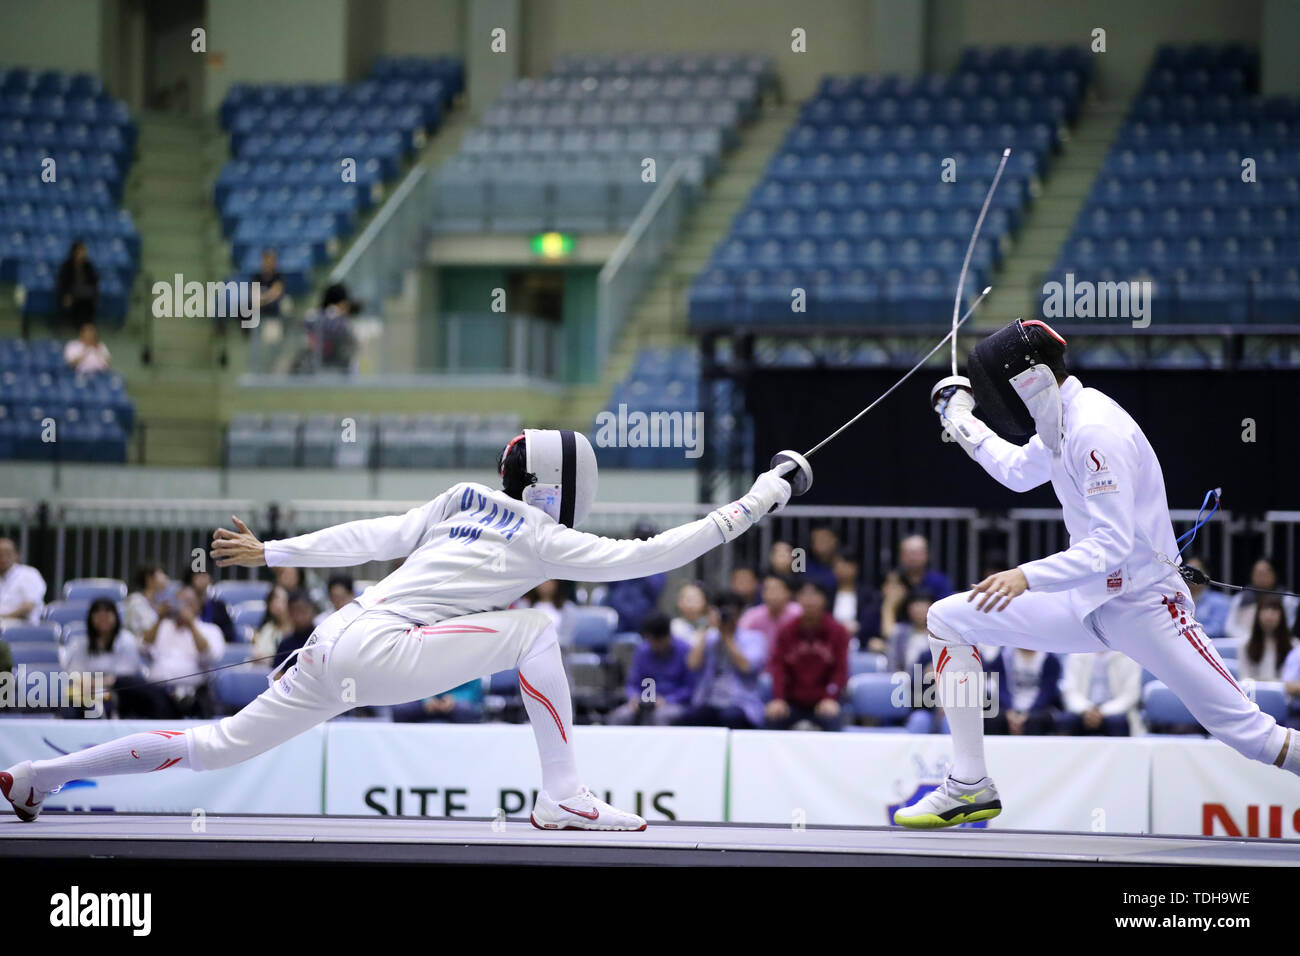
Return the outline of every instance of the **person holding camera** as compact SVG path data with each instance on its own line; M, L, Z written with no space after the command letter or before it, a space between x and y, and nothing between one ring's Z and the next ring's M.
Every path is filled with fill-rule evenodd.
M663 726L675 723L683 714L691 699L695 677L686 664L691 648L689 643L673 636L668 616L657 613L646 618L642 628L643 641L638 647L628 670L626 683L627 701L608 715L611 724L647 724Z
M711 626L697 631L687 659L687 667L697 677L691 706L676 723L681 725L702 726L724 726L734 729L762 728L764 706L759 690L759 680L767 660L767 641L762 633L741 628L737 624L744 607L743 598L728 592L720 596L709 614Z
M141 636L140 652L148 667L148 676L151 682L168 681L168 702L174 713L162 715L166 718L208 717L211 709L204 678L195 672L220 664L226 642L219 627L201 620L199 599L193 588L186 586L179 589L174 598L161 604L158 618Z

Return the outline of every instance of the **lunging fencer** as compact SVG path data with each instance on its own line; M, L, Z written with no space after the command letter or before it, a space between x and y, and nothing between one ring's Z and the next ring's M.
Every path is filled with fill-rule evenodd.
M1261 711L1233 677L1196 619L1190 592L1176 566L1179 559L1159 460L1137 423L1113 400L1065 372L1066 341L1042 321L1016 321L981 341L971 353L967 378L956 376L939 381L930 396L947 433L996 480L1014 491L1025 492L1050 481L1060 502L1070 541L1068 549L987 577L969 591L944 598L929 609L928 622L939 700L948 718L954 754L950 772L940 787L894 815L895 822L910 828L939 828L996 817L1002 804L984 760L982 694L969 691L981 684L984 668L976 645L987 644L1063 653L1085 653L1113 649L1130 656L1172 689L1206 730L1247 757L1300 774L1300 737ZM1000 435L1033 436L1022 446Z
M21 762L0 774L0 789L23 821L35 821L48 794L78 777L158 771L174 767L213 771L250 759L355 706L394 705L443 693L469 680L515 668L539 752L542 782L530 819L541 829L643 830L644 819L606 804L582 784L574 755L571 699L554 623L540 610L502 610L548 578L610 582L667 572L740 535L792 495L784 464L759 476L747 494L699 519L645 540L615 540L576 530L590 510L597 491L597 461L587 437L572 431L528 429L511 441L498 458L502 491L469 482L457 484L429 502L404 514L350 522L293 538L262 542L236 517L236 530L217 530L211 552L218 566L346 567L376 560L406 559L398 569L321 623L301 650L268 678L270 687L234 716L183 731L145 731L54 759Z

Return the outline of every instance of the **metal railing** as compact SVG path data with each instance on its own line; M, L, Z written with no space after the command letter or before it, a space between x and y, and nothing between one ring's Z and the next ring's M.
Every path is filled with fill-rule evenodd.
M291 500L280 504L250 499L184 500L70 499L47 504L36 499L0 499L0 533L15 539L24 558L39 567L55 595L67 580L80 577L128 577L137 564L153 560L177 575L190 567L198 550L207 551L212 531L237 514L266 539L291 536L358 519L403 513L425 501L381 500ZM930 544L931 566L947 574L957 588L977 578L983 561L996 552L1008 567L1062 550L1069 542L1059 511L1052 509L1017 509L998 514L962 508L889 508L792 505L762 521L758 529L704 555L692 570L697 576L722 584L735 566L765 567L773 542L783 541L810 554L813 528L826 525L836 532L841 548L860 556L862 580L873 584L898 563L898 544L906 535L923 534ZM1268 512L1261 521L1221 511L1200 530L1193 551L1206 557L1211 575L1232 583L1249 570L1236 559L1267 553L1275 559L1280 588L1294 589L1300 540L1300 512ZM675 504L597 503L582 530L609 537L629 537L635 524L648 521L662 531L708 514L711 504ZM378 578L396 566L396 562L373 562L353 572L357 578ZM1177 533L1190 529L1197 512L1181 509L1170 513ZM252 576L252 571L223 571L221 577Z
M680 160L674 162L643 207L626 234L597 276L597 342L595 367L602 368L619 334L644 290L654 276L665 253L675 239L689 202L689 185L686 179L687 163Z
M425 252L424 236L432 203L432 178L426 165L422 163L413 168L388 198L378 212L330 273L330 282L347 284L350 294L373 310L381 312L384 300L400 293L405 272L422 262Z

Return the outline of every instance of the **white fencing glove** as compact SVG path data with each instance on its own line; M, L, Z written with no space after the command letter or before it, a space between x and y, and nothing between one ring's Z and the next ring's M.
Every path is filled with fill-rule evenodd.
M794 469L794 464L787 462L778 469L767 471L758 477L749 491L738 500L714 510L710 516L723 535L725 542L733 540L759 521L769 511L783 507L789 500L792 491L791 486L782 475L782 471Z
M932 405L939 415L946 433L963 448L973 460L976 450L985 440L994 434L973 412L975 403L969 380L961 376L952 376L942 380L933 387L931 394Z

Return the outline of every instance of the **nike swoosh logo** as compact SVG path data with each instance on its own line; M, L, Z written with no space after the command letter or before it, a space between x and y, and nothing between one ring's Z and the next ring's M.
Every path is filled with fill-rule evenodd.
M598 818L599 814L597 810L588 811L586 812L572 809L564 805L559 805L561 809L563 809L578 816L594 821Z
M34 788L29 789L29 790L29 795L26 802L27 807L35 809L38 805L38 804L34 802Z

